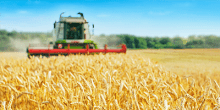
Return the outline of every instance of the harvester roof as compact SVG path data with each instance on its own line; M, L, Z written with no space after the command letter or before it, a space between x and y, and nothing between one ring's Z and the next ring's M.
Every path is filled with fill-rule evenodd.
M65 22L78 23L86 23L86 20L84 18L80 17L61 17L61 22Z

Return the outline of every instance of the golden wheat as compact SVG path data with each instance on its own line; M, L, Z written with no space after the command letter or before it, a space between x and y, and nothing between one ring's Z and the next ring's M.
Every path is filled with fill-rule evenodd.
M214 80L208 78L204 75L199 75L198 77L182 76L177 75L165 70L160 65L152 63L150 59L145 59L137 55L113 54L108 54L104 55L100 54L101 55L94 55L90 56L84 55L79 55L64 57L65 56L47 58L15 59L0 59L0 105L1 109L80 109L127 109L135 109L139 110L146 109L159 109L163 110L174 109L215 109L220 106L219 81Z

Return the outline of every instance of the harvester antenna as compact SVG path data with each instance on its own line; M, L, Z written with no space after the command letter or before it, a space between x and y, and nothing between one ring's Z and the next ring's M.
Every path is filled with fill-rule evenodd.
M93 30L92 29L93 33L93 37L94 35L94 24L92 24Z
M80 14L83 19L84 19L83 13L79 12L76 14Z
M64 15L64 13L63 11L60 15L60 20L63 13Z

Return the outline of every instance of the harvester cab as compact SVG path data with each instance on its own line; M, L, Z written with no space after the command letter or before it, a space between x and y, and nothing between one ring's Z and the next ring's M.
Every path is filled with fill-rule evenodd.
M85 49L87 44L89 45L89 49L98 49L97 44L91 40L87 38L91 38L91 36L89 32L89 28L88 23L84 17L83 15L84 14L79 12L78 14L80 14L80 17L70 17L72 16L66 17L62 17L62 14L64 13L61 13L59 22L56 22L55 20L54 27L54 32L55 38L53 42L55 43L54 45L54 49L67 49L69 43L70 45L70 49Z
M98 49L97 43L87 38L91 38L91 36L88 23L84 17L83 13L79 13L80 17L70 17L72 16L66 17L62 17L63 12L60 15L59 21L54 23L53 38L54 38L52 43L51 41L48 46L45 46L40 48L35 45L29 43L29 47L27 49L28 57L33 56L40 56L38 55L45 56L49 56L54 55L56 56L60 54L65 55L82 53L83 54L93 53L91 54L98 53L107 53L111 52L116 53L126 53L126 45L122 45L122 49L107 49L107 45L105 45L104 49ZM94 28L94 24L93 25L93 29L95 29ZM93 35L95 31L93 30Z

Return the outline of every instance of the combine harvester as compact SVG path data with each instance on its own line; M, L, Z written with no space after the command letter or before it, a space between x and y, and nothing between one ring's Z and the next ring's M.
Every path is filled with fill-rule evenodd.
M105 53L126 53L126 45L122 44L121 47L123 48L119 49L107 49L107 45L105 43L104 49L98 49L98 44L93 41L87 38L91 38L91 36L89 30L88 22L84 18L83 14L79 12L78 14L82 15L79 17L70 17L72 16L66 17L62 17L63 12L62 14L61 12L60 17L59 23L55 21L54 26L54 41L49 43L48 45L41 47L38 45L29 44L29 46L27 49L28 58L30 58L30 56L47 56L47 57L51 56L66 55L64 56L71 54L86 54ZM94 23L93 25L93 30L94 28Z

